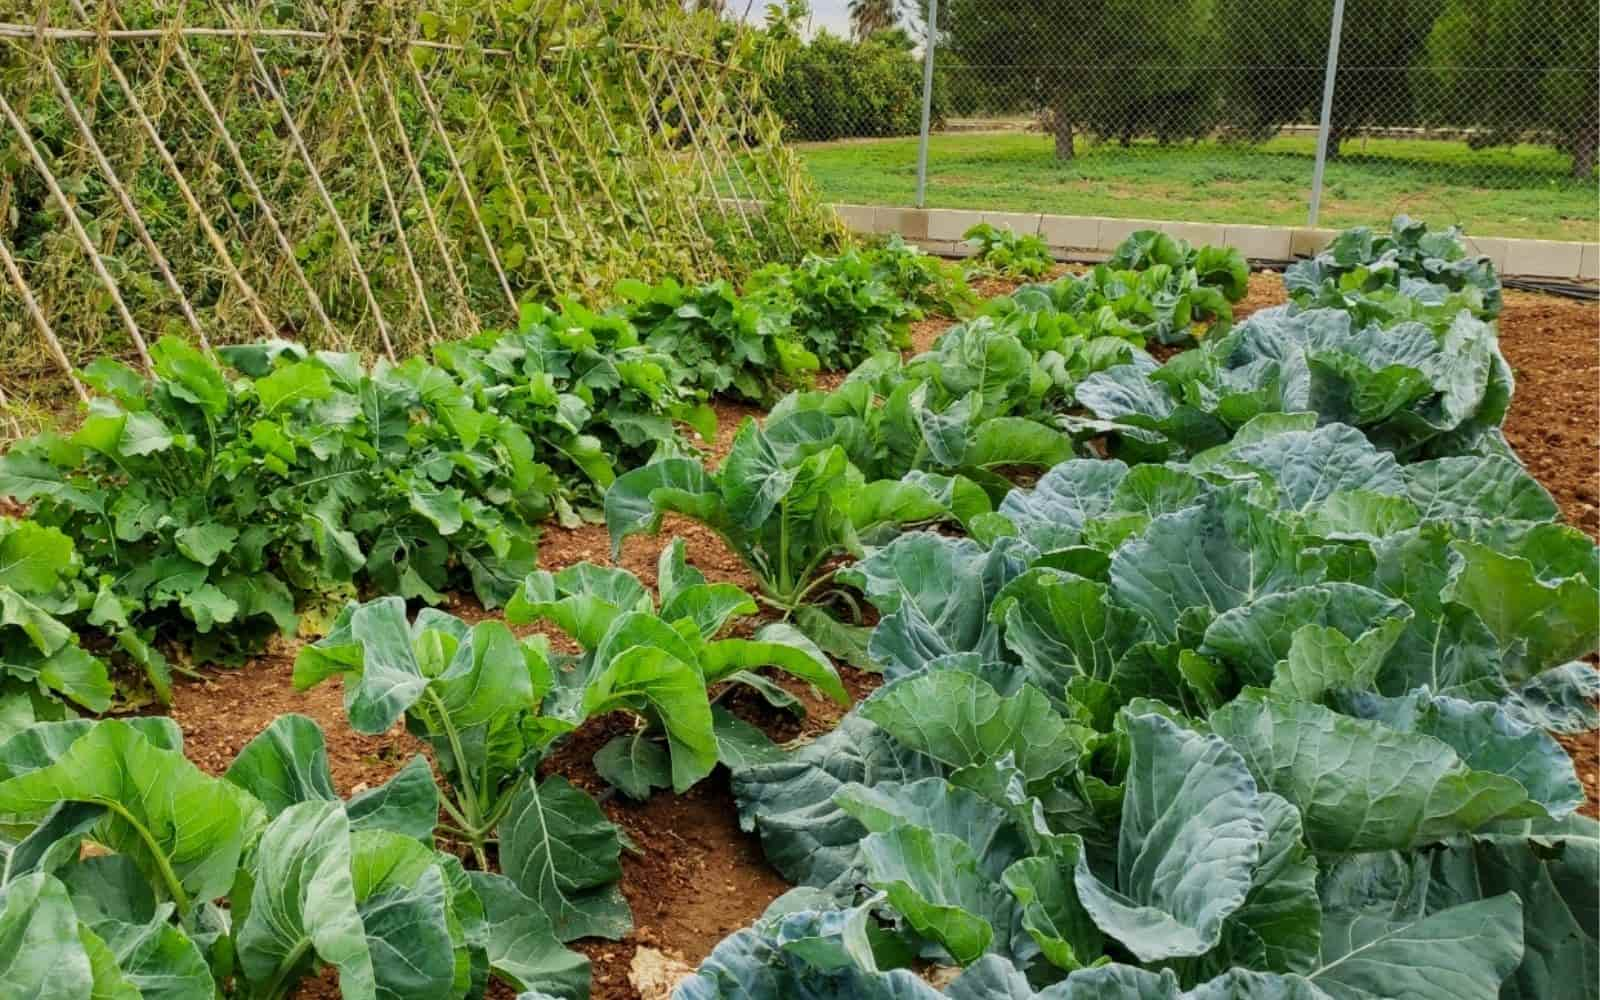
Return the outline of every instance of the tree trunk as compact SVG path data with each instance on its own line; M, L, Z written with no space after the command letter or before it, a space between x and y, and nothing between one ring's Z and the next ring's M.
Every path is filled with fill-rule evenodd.
M1052 111L1052 131L1054 138L1056 160L1071 160L1075 158L1074 139L1074 132L1072 120L1063 108L1058 107Z
M1572 177L1581 180L1589 179L1595 171L1600 154L1600 126L1585 126L1580 128L1572 150L1573 156Z
M1330 128L1326 152L1326 160L1331 161L1339 159L1342 144L1346 136L1345 131L1336 125Z

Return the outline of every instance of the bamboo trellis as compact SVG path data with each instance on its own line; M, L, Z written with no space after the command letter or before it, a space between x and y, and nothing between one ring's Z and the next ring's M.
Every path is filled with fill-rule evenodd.
M473 0L344 0L298 8L302 23L283 23L285 5L204 0L17 0L0 6L0 259L0 435L17 426L18 400L37 410L66 387L86 399L77 369L104 353L150 368L154 340L175 333L203 347L277 336L394 359L480 328L513 323L522 300L563 294L600 299L621 278L736 276L762 260L795 257L833 232L760 97L761 65L773 56L750 31L667 0L536 0L526 12Z

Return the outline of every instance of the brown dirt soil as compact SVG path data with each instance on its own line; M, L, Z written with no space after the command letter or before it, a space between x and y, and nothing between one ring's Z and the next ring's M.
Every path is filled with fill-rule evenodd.
M1600 540L1600 305L1527 292L1507 291L1500 323L1500 345L1516 376L1516 388L1504 429L1507 438L1536 478L1554 495L1567 521Z
M624 854L621 888L634 910L636 930L622 942L582 941L574 944L593 961L593 996L599 1000L659 1000L661 978L696 965L724 935L751 922L787 885L764 861L757 839L740 831L726 776L720 772L682 796L659 794L641 804L613 795L602 806L638 849ZM1511 292L1501 322L1503 347L1518 372L1518 390L1506 434L1537 478L1556 494L1567 517L1596 535L1596 430L1600 396L1595 305ZM295 711L317 720L325 730L336 785L343 794L387 780L421 745L399 729L380 737L362 737L348 729L337 681L300 694L290 684L294 645L286 644L238 671L208 673L205 681L180 683L172 713L184 730L187 751L202 769L219 774L246 742L280 713ZM659 536L634 536L624 546L619 563L653 586L658 555L675 536L685 539L689 561L712 579L754 588L749 573L713 532L684 518L668 517ZM820 699L801 684L779 679L809 709L805 720L794 719L742 691L731 694L725 704L781 743L803 741L833 728L844 709ZM593 771L592 754L628 724L624 717L607 717L584 727L541 767L603 797L607 788ZM609 565L609 543L603 524L546 529L540 543L540 566L554 570L585 560ZM1584 812L1600 816L1600 732L1559 738L1572 756L1589 800ZM709 466L724 456L741 419L763 412L751 405L718 401L719 431L706 456ZM1278 275L1253 273L1248 297L1235 307L1237 318L1284 300ZM936 316L913 325L913 353L925 350L954 320ZM841 666L846 687L857 701L878 686L878 677ZM304 1000L338 997L336 980L326 974L297 993ZM457 601L449 610L471 620L497 616L469 600ZM489 996L509 999L513 992L494 987ZM821 385L836 384L836 373L818 377ZM996 281L994 294L1016 286Z
M1251 272L1246 295L1240 302L1232 304L1235 324L1241 322L1260 309L1282 304L1287 301L1280 273L1270 270Z
M1577 776L1584 790L1587 801L1579 811L1588 816L1600 818L1600 730L1569 736L1559 735L1555 737L1572 759Z

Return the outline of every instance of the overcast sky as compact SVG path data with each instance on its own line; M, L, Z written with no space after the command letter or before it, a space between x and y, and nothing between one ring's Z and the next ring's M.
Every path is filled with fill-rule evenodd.
M811 28L813 32L824 28L836 35L849 36L849 20L847 10L847 0L811 0Z

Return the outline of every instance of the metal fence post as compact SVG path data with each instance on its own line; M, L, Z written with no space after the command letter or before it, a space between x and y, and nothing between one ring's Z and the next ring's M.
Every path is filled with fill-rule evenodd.
M924 49L924 71L915 207L920 209L925 207L925 198L932 100L935 42L937 31L938 0L930 0Z
M1309 205L1308 226L1316 227L1318 220L1328 144L1330 136L1332 109L1338 63L1341 30L1344 11L1344 0L1334 0L1321 109L1321 114Z

